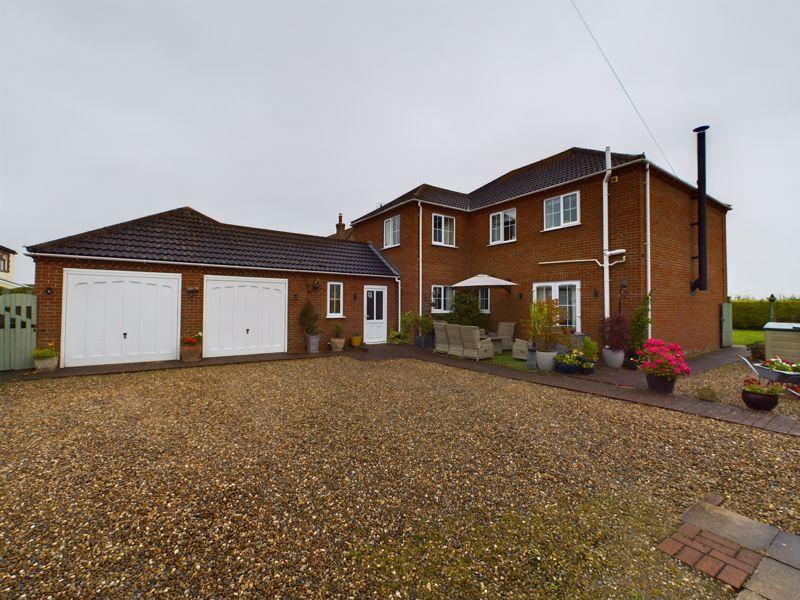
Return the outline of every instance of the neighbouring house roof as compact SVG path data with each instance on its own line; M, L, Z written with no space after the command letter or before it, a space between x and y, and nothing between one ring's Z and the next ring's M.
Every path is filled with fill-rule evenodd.
M14 250L5 246L0 245L0 251L5 252L11 254L16 254L18 253Z
M71 236L25 247L30 255L59 255L157 262L197 264L250 268L395 277L399 275L396 269L369 243L263 229L221 223L189 207L183 207Z
M466 211L476 210L593 175L601 174L605 169L605 151L573 147L563 152L511 171L467 194L425 184L413 189L399 197L354 220L353 224L365 220L411 201L421 201L425 203ZM645 154L611 153L612 168L636 161L646 161ZM660 172L684 186L694 190L694 186L657 167ZM716 202L726 209L730 207L709 197L709 200Z

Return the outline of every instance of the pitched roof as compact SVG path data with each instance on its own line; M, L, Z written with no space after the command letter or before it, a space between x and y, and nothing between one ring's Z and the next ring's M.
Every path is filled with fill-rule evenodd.
M30 254L51 254L178 263L201 264L283 270L368 275L394 277L398 275L396 269L369 243L255 228L221 223L189 207L182 207L80 234L26 247Z
M543 190L584 177L602 173L605 169L605 151L573 147L565 151L509 172L467 194L462 193L424 184L364 215L353 221L355 223L370 218L406 202L419 200L428 203L466 211L473 211L517 197ZM638 160L645 160L645 154L611 153L612 166L615 167ZM667 176L692 189L694 187L669 173L661 170Z
M0 245L0 251L6 252L10 254L16 254L18 253L14 250L5 246Z

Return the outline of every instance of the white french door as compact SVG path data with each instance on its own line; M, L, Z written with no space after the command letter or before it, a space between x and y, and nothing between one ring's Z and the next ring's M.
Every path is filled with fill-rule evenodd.
M580 281L563 281L561 282L541 282L533 284L533 297L538 302L553 299L557 300L561 311L561 325L567 327L573 328L576 332L581 332L581 306Z
M387 339L387 286L370 286L368 285L364 287L364 343L368 344L377 343L385 343Z

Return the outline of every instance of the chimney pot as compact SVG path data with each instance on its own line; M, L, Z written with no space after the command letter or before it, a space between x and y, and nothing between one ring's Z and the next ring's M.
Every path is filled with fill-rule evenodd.
M340 238L344 237L346 227L343 221L343 214L339 212L338 217L338 221L336 225L336 237Z

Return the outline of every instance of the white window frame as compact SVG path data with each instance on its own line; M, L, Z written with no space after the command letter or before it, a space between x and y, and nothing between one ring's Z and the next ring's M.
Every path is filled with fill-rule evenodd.
M576 226L581 224L581 206L580 191L578 190L548 198L543 201L543 227L542 231L549 231ZM576 221L564 224L564 197L574 195L577 197L577 219ZM560 210L561 224L557 226L547 227L547 213L546 211L547 203L556 200L560 200Z
M384 249L400 246L400 215L395 215L384 220L384 242L383 249ZM395 232L396 230L396 239L393 239L391 244L387 244L387 223L390 223L390 227L391 237L394 238ZM394 224L395 219L397 223L397 227L395 229Z
M451 286L439 285L431 285L431 313L436 314L444 314L452 312L452 303L454 298L455 290ZM441 308L436 308L434 304L434 292L437 288L440 289L441 299ZM445 291L448 289L451 290L451 304L449 310L445 309L446 303L446 295Z
M539 287L551 287L551 298L558 300L559 296L558 291L559 286L566 285L574 285L576 289L575 310L575 323L570 327L574 327L576 333L581 333L581 284L580 280L569 280L565 281L535 282L532 285L532 298L536 302L536 292Z
M0 252L0 272L6 273L10 273L10 269L11 257L10 253Z
M478 288L478 299L480 312L484 314L490 314L491 310L491 292L490 288ZM487 306L485 310L481 306L481 294L485 292L486 296Z
M512 207L504 210L492 213L489 216L489 245L496 245L515 242L517 238L518 223L517 216L516 207ZM513 239L503 239L505 231L505 220L506 214L512 212L514 213L515 228L514 229L514 235ZM492 240L492 221L494 216L500 215L500 229L501 239L496 241Z
M456 247L456 217L433 212L432 217L432 235L431 239L433 245L448 247ZM453 221L453 244L448 244L444 242L444 228L445 218ZM435 236L436 227L435 226L435 222L437 217L442 219L442 226L441 230L442 234L442 241L436 241Z
M329 281L327 284L327 291L326 308L327 318L345 318L344 311L344 287L343 282L335 281ZM339 298L340 302L340 312L336 313L332 313L330 310L331 298L331 288L338 285L340 296Z

